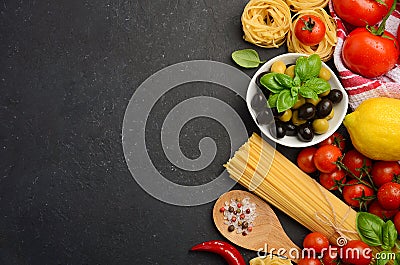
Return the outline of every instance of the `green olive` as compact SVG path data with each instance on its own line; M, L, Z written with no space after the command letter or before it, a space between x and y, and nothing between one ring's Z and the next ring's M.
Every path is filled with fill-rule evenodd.
M292 118L292 123L297 126L301 125L307 122L307 120L299 119L298 116L298 110L294 110L296 111L293 111Z
M286 122L290 121L292 117L292 113L291 109L289 109L285 111L284 112L279 118L281 121Z
M328 90L318 95L319 97L323 97L328 96L329 92L330 94L331 89Z
M332 107L332 110L329 115L328 114L325 118L324 116L324 119L329 120L333 118L334 116L334 110Z
M294 78L295 72L295 65L290 65L292 66L287 67L284 73L289 76L293 78Z
M304 104L305 104L306 101L304 97L303 99L303 97L299 95L298 98L298 99L294 105L293 104L292 109L298 109L300 107Z
M327 132L329 128L329 122L325 119L315 119L312 124L313 129L316 134L322 134Z
M331 77L331 73L327 68L323 67L321 67L321 69L319 73L319 77L322 79L323 79L327 81L329 81L329 80Z
M318 99L308 98L306 100L307 103L310 103L314 105L315 107L321 100L321 99L319 96Z
M271 72L280 73L285 73L286 67L285 63L282 61L277 61L273 63L271 67Z

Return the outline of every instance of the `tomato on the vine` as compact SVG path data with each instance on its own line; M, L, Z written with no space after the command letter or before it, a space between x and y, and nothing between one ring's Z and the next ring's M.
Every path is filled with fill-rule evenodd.
M318 17L313 15L302 15L297 21L294 28L294 33L297 39L303 44L308 46L312 46L316 45L322 41L325 35L326 29L324 22Z
M372 160L363 155L356 150L354 149L353 149L347 152L346 152L342 161L342 162L356 177L360 177L362 172L361 169L365 166L367 171L370 172L372 164ZM348 176L353 177L351 174Z
M337 147L333 145L325 145L318 148L314 155L314 163L317 169L322 172L325 173L331 173L337 170L338 168L336 164L338 160L342 155L342 154L341 150Z
M398 162L396 161L377 161L373 164L371 172L373 183L378 187L379 187L388 182L392 182L392 181L396 176L400 176L400 166Z
M398 231L398 234L400 234L400 212L399 212L394 216L393 221L393 222L397 231Z
M375 35L369 31L373 29L361 28L357 28L348 35L344 42L342 50L342 57L345 65L352 71L365 77L370 78L381 76L386 73L394 67L399 56L399 50L398 43L395 36L385 30L383 35Z
M318 144L319 148L320 147L324 145L334 145L338 147L342 151L344 151L346 144L344 136L338 132L335 132L329 137L323 141Z
M367 244L360 240L351 240L344 246L340 252L340 257L343 262L350 263L356 265L367 265L371 262L372 258L372 250Z
M394 1L395 0L384 0L380 1L374 0L346 0L348 1L340 0L333 0L333 6L336 13L340 18L351 24L355 26L363 26L370 25L372 26L379 22L388 12Z
M344 171L340 169L337 170L331 173L321 173L319 176L319 181L322 186L329 190L336 190L338 189L338 185L336 184L344 183L346 180L346 175Z
M311 233L310 233L304 238L303 243L303 247L309 249L314 249L316 253L321 253L325 248L325 250L328 249L329 245L329 241L327 237L321 233L319 232L313 232Z
M347 204L353 207L361 207L368 203L372 200L375 193L373 189L370 187L362 183L358 183L358 180L354 179L351 180L347 182L346 181L346 185L343 189L343 193L342 194L344 199Z
M297 164L301 170L302 169L304 172L309 173L314 173L317 169L315 166L313 156L314 158L314 155L317 150L317 148L313 147L308 147L301 150L297 157Z
M389 182L390 183L386 183L379 188L377 193L377 197L380 204L384 209L389 210L394 210L399 209L400 205L400 185L399 183Z
M304 257L300 259L297 263L297 265L320 265L322 264L320 260L318 258L310 257Z
M381 219L386 220L390 219L398 213L399 211L398 209L392 210L387 210L383 208L380 204L378 200L374 200L368 207L368 212L376 215L381 218Z
M338 249L335 247L331 248L333 247L329 246L328 251L324 252L324 254L321 260L324 265L337 265L339 264Z

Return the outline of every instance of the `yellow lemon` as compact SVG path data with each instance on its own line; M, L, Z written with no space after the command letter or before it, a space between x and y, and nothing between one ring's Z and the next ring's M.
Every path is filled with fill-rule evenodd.
M359 152L372 159L377 160L393 161L400 160L400 100L391 98L379 97L365 100L357 107L355 111L345 116L343 123L349 132L352 143Z

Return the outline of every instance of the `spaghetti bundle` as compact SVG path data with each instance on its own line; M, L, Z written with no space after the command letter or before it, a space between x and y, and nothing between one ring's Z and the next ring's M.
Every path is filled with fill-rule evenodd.
M287 5L288 5L293 12L297 12L301 10L313 9L318 8L322 8L326 7L329 1L330 0L286 0Z
M297 14L293 16L293 21L290 25L290 29L288 33L287 41L288 51L293 52L307 54L318 54L324 62L325 62L332 58L333 54L337 41L337 37L336 33L337 27L335 22L332 17L328 15L326 11L322 8L318 8L313 10L300 10ZM308 46L301 43L296 37L294 33L294 28L299 17L306 14L309 15L314 15L320 18L325 24L326 28L326 32L324 38L318 45L314 46Z
M281 210L311 231L317 231L326 235L333 244L337 244L337 240L344 237L348 239L359 239L356 230L356 212L334 195L326 190L281 154L274 149L257 134L253 134L247 142L235 153L234 157L229 160L225 166L231 177L240 184L252 191L257 195Z
M241 18L244 35L245 40L258 46L266 48L278 47L284 44L288 32L290 27L291 19L290 11L288 5L282 0L250 0L244 10Z

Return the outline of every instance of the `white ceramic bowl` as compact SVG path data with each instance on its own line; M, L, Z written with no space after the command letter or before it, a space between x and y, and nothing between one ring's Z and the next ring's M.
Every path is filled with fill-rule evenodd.
M256 83L257 76L263 72L270 70L272 64L278 60L283 61L286 65L291 64L295 64L297 58L301 56L307 56L307 55L296 53L286 53L273 58L260 67L253 77L248 87L246 98L247 106L253 119L260 129L262 133L270 139L279 144L290 147L305 147L314 145L326 139L334 133L340 126L347 112L348 104L348 95L335 74L325 63L321 64L331 72L331 77L329 81L332 89L339 89L343 94L343 98L341 102L333 106L334 110L334 117L329 122L329 128L327 132L320 135L316 134L311 142L304 142L300 140L295 136L287 136L277 139L271 135L268 125L259 125L256 119L256 112L252 109L251 104L252 99L259 89Z

